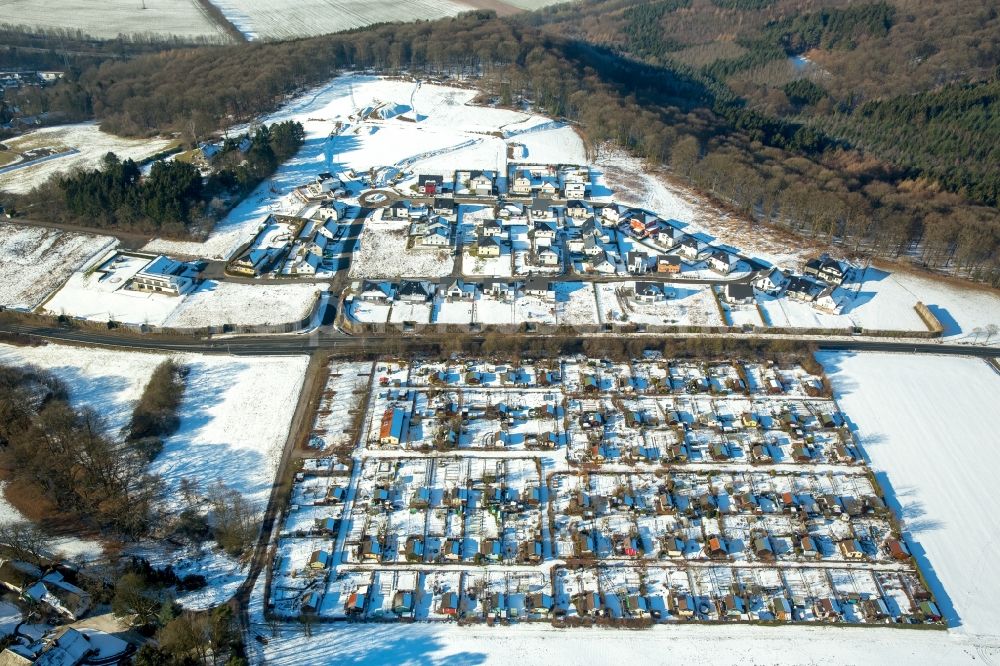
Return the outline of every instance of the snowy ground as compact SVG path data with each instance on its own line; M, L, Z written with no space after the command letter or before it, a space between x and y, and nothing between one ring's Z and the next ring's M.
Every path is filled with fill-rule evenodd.
M597 309L603 323L628 323L654 325L724 326L714 295L709 285L663 283L670 297L653 302L640 302L633 297L636 282L602 282L594 285L597 297Z
M651 172L643 162L618 150L602 150L594 163L603 171L602 182L614 192L614 201L650 210L665 218L681 221L683 230L706 242L728 245L739 249L745 254L782 267L796 267L818 252L818 248L811 247L800 239L791 242L773 229L760 225L750 228L744 221L733 219L729 214L713 206L689 190L670 184L660 175Z
M983 663L984 658L1000 655L998 648L974 646L940 632L874 628L850 629L833 627L705 625L660 626L639 632L620 630L577 628L561 631L542 625L521 624L491 627L464 627L423 624L383 626L371 624L314 625L311 638L304 636L301 627L290 625L282 626L280 637L275 639L263 623L254 622L254 629L270 640L267 648L251 645L268 663L295 666L330 663L360 665L412 666L428 664L550 664L585 665L619 663L758 664L879 664L909 666L915 663L950 664Z
M291 323L303 320L312 312L317 301L317 292L325 290L328 286L324 284L293 283L285 284L249 284L212 281L208 280L186 297L181 305L165 322L165 326L175 328L195 328L226 323L236 325L267 325Z
M181 429L165 441L164 449L151 466L151 471L161 475L166 485L167 504L176 507L180 501L179 487L182 477L195 481L202 490L218 481L239 490L261 508L266 503L309 360L305 357L235 357L211 355L180 354L172 357L190 368L181 409ZM168 355L131 352L122 352L54 345L19 347L0 345L0 364L33 365L49 370L66 383L73 405L91 407L105 418L108 432L116 434L129 422L131 411L153 370ZM237 564L230 559L207 550L202 560L187 554L183 571L209 573L212 587L191 600L195 605L223 598L240 579ZM75 539L57 539L55 546L69 555L100 553L99 543ZM18 518L15 510L4 502L0 506L0 520Z
M11 150L18 151L36 148L48 148L58 152L73 150L77 152L0 174L0 188L16 193L24 193L39 185L56 173L61 173L77 168L96 168L106 153L113 152L123 160L129 158L139 161L164 150L172 141L167 139L129 139L102 132L95 122L42 128L4 142Z
M191 369L180 410L182 417L180 430L166 440L163 452L153 463L152 471L161 475L169 488L176 490L182 478L194 479L204 486L219 480L242 493L262 507L266 502L302 384L308 360L306 356L284 357L238 357L199 355L184 355L177 359Z
M206 485L219 478L258 501L265 501L304 376L307 357L232 357L220 355L181 354L172 357L190 368L180 413L182 419L179 431L167 439L163 453L153 462L154 471L163 475L169 487L176 489L182 477L191 477ZM17 347L0 345L0 363L15 365L34 365L50 371L66 383L73 405L91 407L104 417L109 432L118 433L129 421L133 407L155 367L169 355L133 352L121 352L50 344L38 347Z
M957 284L902 271L897 271L890 274L879 288L885 293L894 292L899 294L899 300L903 300L908 293L914 301L922 301L944 325L944 339L950 342L982 344L987 337L983 334L977 334L976 329L984 329L991 324L1000 326L1000 292L971 285ZM1000 335L994 335L990 341L991 345L1000 345Z
M471 10L473 7L451 0L420 0L404 4L385 2L365 2L361 0L280 0L264 3L251 0L216 0L213 2L233 24L250 39L289 39L304 36L318 35L361 27L375 23L437 19Z
M120 322L161 326L183 301L184 297L124 288L125 283L149 262L148 258L126 257L123 268L106 273L81 270L73 273L62 288L45 303L42 311L56 315L64 315L102 322L114 320ZM98 267L117 253L113 250L91 264Z
M983 360L957 357L853 353L820 353L841 407L850 418L891 505L901 517L906 539L925 574L946 619L955 632L1000 640L994 600L1000 597L1000 581L992 548L1000 543L1000 503L994 490L996 470L1000 468L1000 452L995 415L1000 387L1000 375Z
M162 38L171 36L224 38L223 32L202 11L194 0L145 0L141 4L130 0L9 0L4 3L4 22L46 29L62 29L74 32L78 30L90 36L112 40L121 34L152 35Z
M442 277L450 274L454 266L455 258L451 248L433 249L407 249L409 222L369 221L365 226L358 249L352 262L350 273L351 278L434 277Z
M184 329L230 324L236 326L285 324L303 320L314 310L317 292L327 289L326 284L289 283L249 284L208 280L187 295L174 296L122 288L120 276L117 283L110 283L107 275L82 270L74 273L60 290L45 304L44 311L51 314L64 315L102 322L112 320L125 323ZM137 271L147 260L139 260Z
M57 230L8 224L0 224L0 290L0 305L12 308L30 310L39 305L53 290L58 289L72 273L100 253L115 246L118 242L111 237L79 234Z
M252 237L261 221L271 212L296 213L300 207L292 202L287 193L325 171L337 173L349 168L361 173L372 167L396 166L409 172L451 174L456 168L506 170L507 142L527 142L537 147L539 157L529 156L535 162L547 156L551 162L583 162L586 156L581 139L564 125L533 114L468 105L477 91L358 75L347 74L290 101L281 110L262 120L269 123L292 119L303 123L306 133L305 145L296 156L282 165L275 174L223 219L204 243L155 240L145 248L150 251L225 259ZM409 108L406 116L418 122L404 121L397 117L359 121L350 117L360 109L374 106L381 101L396 109ZM504 132L506 139L490 134ZM399 185L406 189L409 183L406 179ZM334 137L337 122L343 125Z

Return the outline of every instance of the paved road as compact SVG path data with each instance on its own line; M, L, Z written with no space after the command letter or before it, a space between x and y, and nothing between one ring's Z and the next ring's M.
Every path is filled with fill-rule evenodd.
M273 355L309 353L319 350L332 350L354 352L378 351L383 342L394 341L412 351L424 350L437 339L425 340L418 335L372 335L361 337L350 337L329 327L322 327L319 332L270 336L211 338L192 338L130 335L86 329L75 329L4 322L0 324L0 331L31 336L53 341L98 346L109 346L135 349L245 355ZM947 344L929 341L890 341L850 338L834 340L798 336L791 339L816 342L821 349L910 353L962 355L991 358L1000 356L1000 348L970 345ZM652 334L646 336L656 341L667 337L688 338L720 337L734 339L790 339L780 336L760 336L723 333L719 334L678 334L674 335ZM583 334L578 337L602 337L602 334ZM471 335L469 339L483 339ZM609 337L619 338L618 333Z

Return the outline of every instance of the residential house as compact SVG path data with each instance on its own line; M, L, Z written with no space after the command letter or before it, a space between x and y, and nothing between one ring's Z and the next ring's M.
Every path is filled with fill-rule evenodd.
M666 249L672 249L678 245L685 235L683 232L667 223L660 225L652 236L653 241Z
M749 284L737 283L727 283L723 291L724 299L728 302L734 304L749 304L754 302L754 293L753 289Z
M435 195L443 191L444 180L442 175L418 175L417 190L420 194L429 195Z
M572 199L567 202L565 208L566 215L575 219L585 219L593 216L594 211L592 206L587 202L577 199Z
M256 277L263 275L273 269L285 253L286 248L273 248L247 249L229 265L229 269L234 273Z
M734 269L737 264L737 257L723 250L716 249L711 252L707 259L708 267L714 271L724 275L729 273Z
M544 298L550 300L554 300L554 291L550 281L541 277L531 277L525 282L524 291L526 295Z
M482 235L488 237L499 237L503 235L503 227L498 220L492 219L488 219L483 222L481 230Z
M344 219L347 209L347 205L338 201L325 203L316 210L314 217L322 221L331 221L336 222Z
M558 266L560 259L559 253L550 247L544 247L535 254L539 265L544 266Z
M586 197L586 189L591 180L589 168L577 166L566 166L561 168L560 175L562 182L562 190L563 198L568 199L582 199Z
M850 270L850 264L843 261L832 259L829 255L824 253L820 257L812 259L805 264L804 271L805 274L816 278L830 285L839 285L843 282Z
M585 235L583 238L583 253L588 256L594 257L606 253L602 245L595 235Z
M811 278L800 276L791 276L786 283L785 288L785 292L790 299L805 302L812 302L824 289L823 285Z
M630 272L639 274L646 273L650 266L650 258L647 253L635 250L627 252L627 267Z
M553 221L542 220L544 221L535 221L532 226L531 236L533 244L535 248L547 247L552 245L556 236L557 230L557 224Z
M477 290L477 285L474 283L467 283L460 279L457 279L446 286L445 291L446 298L451 302L460 301L474 301Z
M585 271L595 273L608 274L612 274L616 272L616 267L609 259L606 252L602 250L599 255L590 258L583 266Z
M644 303L653 303L664 299L663 291L659 284L650 282L637 282L635 285L635 300Z
M510 300L516 297L517 289L517 284L510 282L494 282L489 287L489 292L493 297L505 300Z
M496 176L495 172L486 172L479 170L459 170L454 173L455 190L457 194L465 196L490 196L495 194Z
M130 289L154 292L172 296L179 296L188 292L194 288L198 271L193 265L171 259L163 255L159 255L150 261L134 275L130 284Z
M523 203L515 202L505 202L501 201L497 206L495 214L498 219L503 220L511 224L526 224L527 220L527 210Z
M478 257L497 257L501 255L501 247L496 237L492 236L488 236L480 233L477 238L476 252Z
M682 261L680 257L673 255L664 255L657 258L657 273L678 274L682 271Z
M813 307L824 312L831 314L838 314L842 307L841 302L834 296L835 288L832 286L828 286L819 293L813 303Z
M527 196L531 195L553 197L560 191L558 175L555 167L548 165L534 165L512 164L509 173L510 193L519 196Z
M411 302L426 302L431 298L434 292L434 285L428 282L407 280L401 282L395 296L399 300Z
M771 294L777 294L785 287L788 281L788 276L780 269L776 267L772 267L768 272L758 275L753 282L753 286L763 292Z
M630 208L620 204L611 204L600 208L600 217L606 224L616 226L621 222L624 217L628 215Z
M456 215L457 211L457 205L452 198L440 197L435 197L431 206L433 212L438 215L451 217Z
M391 302L395 294L394 286L388 282L365 281L362 283L358 298L363 301L372 303L385 304Z
M690 260L697 260L700 255L705 249L705 244L690 236L685 236L677 245L679 254Z

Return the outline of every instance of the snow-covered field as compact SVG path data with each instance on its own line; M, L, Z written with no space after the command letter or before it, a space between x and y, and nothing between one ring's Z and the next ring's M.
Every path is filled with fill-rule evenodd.
M47 29L64 29L74 32L78 30L90 36L106 39L116 38L121 34L155 35L162 38L173 35L189 37L216 37L224 40L224 34L202 11L195 0L145 0L141 3L130 0L7 0L3 5L3 22Z
M250 646L269 663L293 666L320 664L350 664L414 666L426 664L500 665L521 664L565 664L569 666L620 663L665 664L876 664L910 666L915 663L938 664L974 664L991 663L983 658L1000 656L998 648L974 646L952 638L943 632L874 628L853 629L832 627L719 625L713 626L696 625L659 626L643 631L575 628L561 631L542 625L521 624L491 627L459 627L428 623L383 625L344 623L314 626L310 638L297 626L284 626L276 639L262 622L254 628L269 639L267 647Z
M213 2L238 29L251 39L289 39L297 37L331 33L383 22L430 20L451 16L473 8L451 0L418 0L404 4L387 2L367 2L359 0L278 0L264 3L254 0L214 0Z
M164 325L171 328L196 328L227 323L239 326L284 324L303 320L312 312L317 301L317 292L327 289L329 285L296 283L282 284L249 284L213 281L209 280L187 296L173 314L166 320Z
M902 301L908 293L913 300L923 302L943 324L945 330L943 336L948 342L983 343L987 336L976 333L975 328L983 329L991 324L1000 326L1000 292L973 285L957 285L952 283L902 271L891 272L880 288L881 292L898 294L898 300ZM989 343L1000 346L1000 335L994 335Z
M1000 375L983 360L958 357L852 353L820 353L841 407L850 418L879 481L902 521L905 537L926 575L940 607L954 631L1000 639L994 600L1000 596L1000 581L992 548L1000 543L1000 503L994 490L996 473L1000 466L1000 441L995 416L1000 388Z
M602 323L628 323L652 325L711 326L725 326L710 286L705 285L673 284L667 283L663 285L669 292L670 297L653 302L641 302L632 297L636 282L595 283L598 310Z
M75 272L66 283L44 306L44 311L51 314L64 315L102 322L112 320L123 323L185 329L228 324L236 326L277 325L302 321L314 310L318 292L329 288L324 284L291 283L248 284L207 280L192 292L180 297L123 288L121 283L111 284L104 275L83 270Z
M60 152L70 150L77 152L0 174L0 189L16 193L24 193L39 185L57 173L61 173L77 168L96 168L106 153L113 152L123 160L129 158L139 161L162 151L172 142L168 139L129 139L102 132L96 123L80 123L39 129L4 142L11 150L20 151L37 148L47 148ZM49 13L56 14L50 10L45 10Z
M265 502L309 360L304 356L282 357L232 357L220 355L179 354L171 357L190 368L181 409L181 428L165 442L165 448L153 465L154 471L162 474L169 487L175 491L182 477L189 477L207 485L219 478L258 501ZM167 354L113 351L50 344L38 347L19 347L0 345L0 363L12 365L33 365L50 371L66 383L73 405L91 407L104 417L109 432L116 433L128 424L134 404L156 366L167 358Z
M112 237L73 233L65 231L0 223L0 306L29 310L35 308L54 290L59 288L69 276L96 255L115 246L118 242Z
M505 170L508 140L489 133L504 132L511 142L529 142L545 151L541 158L531 157L532 161L579 162L586 158L582 140L565 126L534 114L467 105L478 94L473 90L358 75L345 75L288 102L282 109L262 120L267 123L294 120L301 122L307 132L304 147L217 225L205 243L155 240L144 249L155 252L226 259L251 237L269 212L294 213L301 207L291 201L287 193L325 171L336 173L350 168L361 174L372 167L395 166L416 173L450 173L457 168ZM375 106L381 102L398 109L407 107L409 122L397 117L359 121L350 118L357 110ZM344 125L333 137L337 121Z
M450 274L454 266L455 258L450 248L434 249L407 249L409 222L369 221L362 232L360 244L352 263L350 273L351 278L442 277Z
M177 360L190 368L180 412L182 418L180 429L165 441L164 450L154 462L151 471L161 475L173 493L167 492L179 502L177 490L183 478L195 480L204 488L218 480L239 491L262 508L267 499L309 361L306 356L280 357L233 357L201 355L182 355Z

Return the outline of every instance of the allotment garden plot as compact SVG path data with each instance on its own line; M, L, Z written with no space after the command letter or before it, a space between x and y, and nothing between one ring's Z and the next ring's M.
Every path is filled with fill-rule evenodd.
M752 621L941 625L941 617L875 480L817 366L738 361L674 361L651 357L621 363L571 357L526 363L472 361L333 364L310 440L317 452L299 471L275 548L268 591L268 611L280 619L544 621L562 624Z

